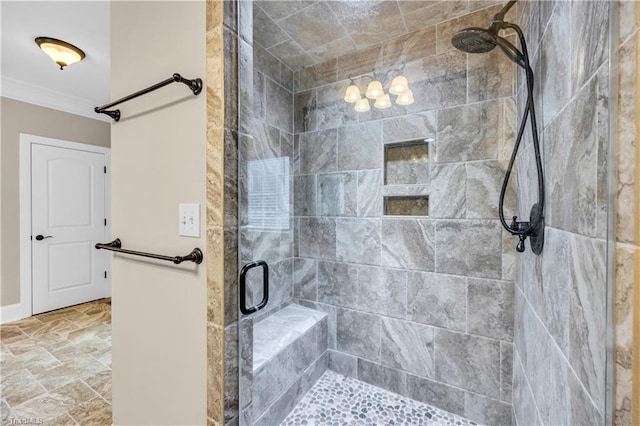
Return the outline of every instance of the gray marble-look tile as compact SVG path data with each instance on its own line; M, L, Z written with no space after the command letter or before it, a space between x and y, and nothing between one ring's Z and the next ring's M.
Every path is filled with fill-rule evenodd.
M254 41L266 48L268 48L284 41L288 39L289 37L281 28L254 3L253 12L253 33Z
M454 330L465 331L466 327L467 297L467 284L465 278L456 276L428 273L409 272L407 288L407 316L409 320Z
M381 228L380 219L366 219L362 218L352 219L346 219L338 218L336 221L336 234L337 238L336 255L338 260L347 262L371 264L376 265L380 264L381 252Z
M430 56L423 59L406 63L404 75L408 80L415 99L415 103L406 107L409 113L419 113L424 111L450 107L465 104L467 96L467 83L466 54L457 51L453 51L438 55Z
M352 51L344 55L337 58L337 80L348 79L365 74L369 74L374 73L379 70L382 64L382 46L378 44L363 49Z
M335 219L329 218L300 218L299 223L299 254L303 257L332 260L336 258L336 224Z
M542 117L544 128L550 123L571 98L571 55L567 53L571 51L571 2L560 1L556 3L550 20L540 45L539 60L538 85L541 89L544 106Z
M609 13L610 8L608 2L590 1L577 1L571 3L572 62L572 71L573 93L577 93L579 89L596 71L608 57Z
M382 180L382 174L381 170L365 170L357 172L358 179L357 186L357 216L362 217L382 217L382 196L381 192Z
M549 424L573 424L570 419L571 412L570 407L570 382L569 374L574 375L569 372L570 368L565 357L557 347L552 346L548 355L550 359L549 377L554 379L549 380L547 388L544 396L541 400L541 405L543 406L544 414Z
M240 259L247 262L259 259L264 260L269 264L275 263L283 259L280 248L281 240L281 232L268 232L256 230L245 229L241 229L239 246L240 248Z
M571 250L571 260L569 264L571 269L573 286L570 299L569 332L569 359L577 375L588 391L600 412L604 412L605 404L605 376L606 350L605 346L606 332L606 242L582 236L571 234L570 246Z
M282 305L291 302L293 295L293 258L289 258L284 260L270 265L269 276L269 303L273 305Z
M398 394L406 394L406 374L401 370L391 368L359 358L357 359L358 379L365 382L391 391Z
M294 77L294 86L296 92L307 90L316 87L335 82L337 73L337 59L332 59L321 63L307 67L295 72Z
M294 176L294 216L315 216L316 212L316 179L317 175L313 174L314 175L302 175Z
M376 362L380 360L381 318L376 315L338 308L337 311L337 350Z
M572 374L569 375L569 383L571 423L570 424L590 426L601 425L604 420L602 415L594 405L578 379Z
M341 38L327 43L312 49L307 52L316 63L321 63L330 59L335 58L356 50L356 46L352 39L348 35Z
M310 132L316 130L316 119L317 97L316 89L313 89L302 92L294 93L294 128L296 133Z
M327 355L323 354L304 370L296 380L281 394L261 417L254 415L257 420L254 424L274 425L279 424L284 420L288 413L292 411L296 405L320 378L327 369Z
M292 93L285 88L274 82L268 79L266 81L266 97L267 101L266 116L267 123L273 126L290 133L293 131L293 122L291 113L293 104L293 98Z
M225 285L225 291L224 295L225 301L225 325L237 321L237 297L238 257L238 239L237 224L232 223L224 227L224 263Z
M467 177L465 164L458 163L440 164L432 162L430 173L431 183L429 195L429 216L436 219L452 218L453 219L461 219L466 217L466 192Z
M438 132L436 150L436 155L432 156L433 160L441 163L477 160L496 159L503 134L502 128L503 124L499 112L502 104L501 100L492 100L438 111Z
M484 161L470 162L466 164L466 217L472 219L494 219L498 217L499 197L507 167L507 161L503 160L490 160ZM504 200L504 211L509 212L515 210L515 196L516 192L515 179L515 175L511 175L509 185Z
M238 324L234 323L224 328L225 347L224 376L225 385L224 389L225 419L238 415L239 397L239 366L238 361L239 357L238 350Z
M337 131L333 129L307 133L301 135L299 148L300 164L300 174L320 173L324 173L336 171L338 161L337 154Z
M464 398L465 392L461 389L441 383L423 378L407 374L407 391L406 395L410 398L459 415L464 415Z
M334 306L321 303L314 302L306 300L300 300L299 304L303 306L308 307L327 314L327 322L328 344L328 348L332 349L336 349L337 319L337 308Z
M556 119L544 132L546 171L545 181L548 200L545 218L548 224L556 228L591 236L596 236L596 193L598 164L596 120L597 116L597 79L592 79L580 92L568 108L564 109Z
M306 50L314 48L340 38L346 35L345 28L336 20L334 15L325 2L318 2L278 21L278 23L283 30L293 37L301 47Z
M328 262L320 261L318 264L317 278L318 282L318 301L336 306L355 308L358 304L357 281L357 267L344 263Z
M347 87L351 84L349 80L341 80L337 82L333 79L329 85L323 86L317 89L317 105L315 114L318 129L332 129L338 127L347 126L358 122L358 113L354 109L355 104L345 102L344 97Z
M381 361L383 365L410 372L425 377L434 377L434 329L428 326L405 321L388 318L382 318L382 325Z
M503 402L477 394L469 393L465 393L465 417L482 424L495 425L510 425L512 422L512 405L508 403Z
M527 382L527 378L517 356L516 356L514 360L513 408L517 425L524 425L533 424L538 425L543 424L538 411L530 388Z
M292 39L285 39L285 40L268 48L268 51L282 61L288 68L296 70L313 64L315 62L311 56Z
M382 121L383 133L383 140L385 143L392 142L396 142L414 140L435 140L436 134L436 111L429 111L423 113L404 116L387 119Z
M429 145L425 143L405 143L401 144L391 144L385 145L385 185L415 185L417 184L426 185L430 184L429 173Z
M385 67L397 67L414 60L419 59L435 54L435 46L436 42L435 31L435 26L431 26L426 28L401 36L385 41L382 46L383 50L383 62Z
M406 317L407 305L407 273L401 270L382 268L367 266L358 266L358 309L368 312L403 319Z
M357 378L358 370L358 358L354 356L333 350L328 350L328 368L331 370L348 377Z
M352 126L342 127L338 129L338 150L339 154L338 163L339 170L381 169L382 165L382 126L380 122L371 122Z
M434 223L428 220L412 219L382 219L382 254L381 258L382 264L386 266L420 270L427 271L432 271L434 267L434 256L435 228Z
M597 122L597 140L598 146L597 150L598 154L597 163L597 187L596 200L597 204L596 217L596 238L606 239L608 223L607 217L609 213L608 198L609 193L608 184L609 161L610 127L612 124L610 122L610 83L608 67L602 67L597 77L598 81ZM625 125L618 120L618 126Z
M317 264L316 260L295 257L294 262L293 276L294 284L294 297L313 301L317 300L317 278L316 274L317 270Z
M348 29L349 34L356 44L360 48L381 42L388 39L405 33L406 31L403 18L396 2L380 2L366 1L364 2L329 2L336 15L344 27Z
M451 220L436 223L435 238L437 247L447 247L448 251L438 250L435 261L435 272L442 273L484 278L501 278L501 235L499 222L483 220Z
M469 10L469 1L453 0L455 1L435 2L428 7L419 8L404 15L406 25L409 31L413 31L445 21L464 14Z
M558 345L566 354L569 346L569 322L570 310L566 306L570 306L570 298L572 283L571 268L566 267L572 263L570 243L570 234L551 228L546 228L545 236L544 258L542 264L542 275L539 281L534 277L525 288L525 294L545 324L550 333Z
M254 73L258 72L264 75L266 80L272 80L272 82L279 83L281 79L281 71L282 63L272 54L257 44L253 44L253 57Z
M318 196L317 213L320 216L356 216L357 192L357 172L350 172L348 173L342 173L324 174L318 175L318 181L317 192Z
M515 95L515 64L498 48L486 54L468 54L468 102L474 102L507 97ZM515 36L507 36L507 40L515 45L517 44Z
M448 331L438 328L435 332L435 378L442 382L467 389L485 396L499 399L500 389L500 342L494 340Z
M500 400L506 402L511 403L512 401L513 367L513 361L514 357L513 350L513 343L500 342L501 370L501 379Z
M277 21L293 14L313 4L314 0L298 0L294 1L282 0L284 1L276 0L256 0L256 3L272 20Z
M512 341L513 337L514 310L514 282L487 280L468 278L467 309L468 332L505 341Z

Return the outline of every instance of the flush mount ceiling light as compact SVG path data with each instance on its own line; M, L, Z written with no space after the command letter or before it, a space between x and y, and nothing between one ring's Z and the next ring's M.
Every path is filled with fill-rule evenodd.
M61 70L66 66L67 66L80 61L85 58L85 53L77 47L64 41L49 37L38 37L34 39L36 43L57 65L59 65Z

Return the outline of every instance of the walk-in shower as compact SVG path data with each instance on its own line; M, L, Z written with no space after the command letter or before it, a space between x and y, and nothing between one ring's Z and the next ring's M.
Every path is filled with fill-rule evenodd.
M511 234L519 236L519 241L516 247L517 252L525 252L525 238L529 237L532 251L538 255L542 253L544 241L544 182L536 116L533 97L534 79L525 38L521 29L518 25L504 21L504 17L511 7L515 6L516 0L512 0L499 12L493 17L488 28L469 27L456 32L451 39L453 46L464 52L475 54L489 52L497 46L514 62L525 70L527 89L527 99L524 115L518 130L515 144L504 179L501 191L498 211L502 226ZM504 200L509 180L526 127L527 119L530 119L538 181L538 202L533 205L531 209L529 222L517 221L517 216L513 216L511 224L507 223L504 216ZM512 29L516 32L522 51L518 50L512 43L499 35L500 30Z

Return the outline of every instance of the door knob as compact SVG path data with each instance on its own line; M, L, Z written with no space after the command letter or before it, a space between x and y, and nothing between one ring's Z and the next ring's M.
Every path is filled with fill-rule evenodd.
M53 236L48 236L38 235L34 238L39 241L40 241L47 238L53 238Z

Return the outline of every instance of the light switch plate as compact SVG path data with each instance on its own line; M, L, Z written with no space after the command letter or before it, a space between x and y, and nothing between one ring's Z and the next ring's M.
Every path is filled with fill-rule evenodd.
M200 237L200 204L179 204L179 236L196 237Z

